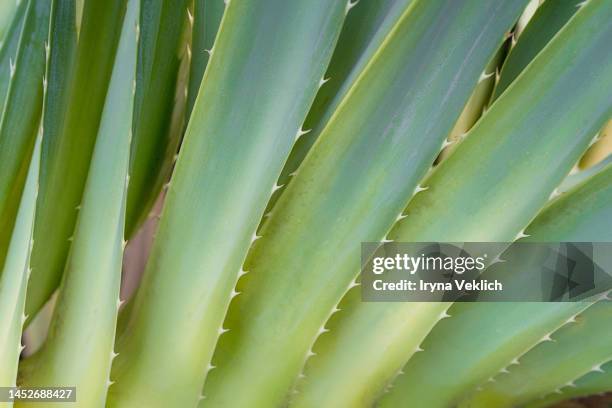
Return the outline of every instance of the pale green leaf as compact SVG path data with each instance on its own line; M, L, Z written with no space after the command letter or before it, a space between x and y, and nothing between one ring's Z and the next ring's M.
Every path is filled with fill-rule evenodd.
M417 1L406 7L348 91L277 203L245 265L249 273L239 282L237 291L242 292L230 308L226 326L230 331L222 336L213 363L217 366L204 388L207 404L214 406L277 406L283 404L309 356L309 351L335 307L359 271L360 241L379 241L393 224L412 195L418 181L428 170L486 66L526 1L459 2L449 0L441 2ZM306 406L336 406L369 405L381 382L391 378L395 369L380 359L380 367L357 369L344 363L355 356L352 343L345 351L350 357L332 361L308 395L295 394L296 401ZM371 327L367 336L385 333ZM345 371L347 375L335 376L335 369ZM393 364L401 366L403 359L397 358ZM249 387L243 387L245 377L249 379ZM408 344L402 350L412 350Z
M58 28L68 39L58 41L63 49L49 51L56 52L64 58L58 58L56 67L51 67L49 75L58 80L49 83L49 102L45 107L51 111L45 113L45 137L41 167L40 194L34 236L39 244L32 250L32 276L26 301L26 314L33 317L59 285L70 246L69 239L73 233L94 146L110 78L125 8L126 0L85 1L83 13L83 23L74 57L70 48L74 28L66 24Z
M30 164L15 224L6 258L2 267L2 274L0 278L0 319L3 323L2 337L0 335L0 387L12 387L16 386L17 371L19 358L22 348L21 340L22 326L25 320L24 310L26 289L30 272L29 261L32 243L32 235L36 201L40 159L40 136L36 144Z
M170 184L152 252L125 330L118 343L119 356L113 368L116 385L111 388L111 406L192 406L197 404L225 314L243 261L280 171L312 101L329 60L345 14L345 0L262 0L257 2L230 1L223 18L212 56L205 73ZM160 395L149 392L160 387L167 389Z
M94 150L71 248L47 340L40 351L23 364L20 374L21 385L30 387L75 386L77 390L76 402L64 405L84 408L104 406L109 382L109 377L113 356L114 337L119 298L128 176L133 103L133 84L136 73L138 0L129 0L122 27L121 36L105 102ZM31 406L27 403L20 406Z

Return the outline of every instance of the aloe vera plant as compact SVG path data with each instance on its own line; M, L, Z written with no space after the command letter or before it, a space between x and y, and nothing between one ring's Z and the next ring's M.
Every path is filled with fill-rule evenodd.
M612 2L605 0L486 0L188 0L21 0L0 8L0 387L76 387L75 407L422 407L546 407L566 399L612 391L612 309L607 292L578 302L364 302L360 278L362 242L612 242L612 168L608 136L612 114ZM121 268L126 244L147 230L139 230L156 200L163 205L142 279ZM137 289L124 308L119 297L123 274ZM511 271L510 285L521 286L529 270ZM15 407L40 406L40 402L20 400ZM482 273L496 274L496 263Z

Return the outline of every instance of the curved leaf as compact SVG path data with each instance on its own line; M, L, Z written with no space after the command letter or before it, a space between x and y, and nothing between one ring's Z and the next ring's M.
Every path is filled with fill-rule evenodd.
M11 26L15 19L15 17L18 13L19 8L23 5L24 1L17 0L15 1L3 1L0 5L0 45L1 47Z
M49 74L58 80L48 86L57 88L49 90L49 97L54 99L45 106L51 112L45 112L45 136L41 166L40 190L34 238L39 244L32 249L32 275L26 300L26 313L31 319L44 304L59 285L70 246L69 239L73 233L104 104L125 9L126 0L110 0L106 1L88 1L84 4L82 29L79 33L78 45L73 57L69 45L73 40L61 41L66 50L51 50L51 54L58 51L65 60L59 59L57 66ZM60 29L75 30L66 24Z
M583 397L608 392L612 390L612 361L610 361L585 375L574 382L574 386L570 387L565 387L558 392L555 392L531 403L525 405L526 408L538 408L551 407L557 402L572 398Z
M422 344L426 352L417 354L404 368L405 375L399 376L389 395L382 400L381 406L397 406L408 400L433 407L445 407L467 397L490 378L519 362L521 357L539 343L548 341L549 335L572 320L574 315L588 307L589 303L458 303L449 310L451 317L440 322ZM612 165L609 168L553 202L527 228L530 241L608 241L612 239ZM454 375L440 375L441 369ZM473 333L483 333L476 337ZM449 348L449 338L453 339Z
M499 80L495 87L492 98L492 101L496 100L515 79L578 10L580 7L581 0L553 0L555 1L544 2L537 9L524 30L521 34L516 44L511 50L507 58L502 67Z
M476 87L472 93L462 112L450 133L447 139L450 144L440 152L440 154L436 161L438 163L448 157L477 121L486 113L491 95L495 85L497 71L503 63L509 48L509 40L506 40L486 67L481 76Z
M10 82L6 101L0 118L0 265L4 261L27 173L30 156L31 157L39 127L43 96L43 78L45 70L45 44L49 30L50 0L29 0L21 33L15 61L10 67Z
M191 114L210 55L213 49L215 38L217 34L225 8L225 0L194 0L193 26L191 52L191 62L189 78L186 113L186 117L189 118Z
M29 276L29 260L32 244L32 234L34 220L40 159L40 137L39 137L33 153L15 224L15 228L12 232L11 240L0 278L0 320L4 325L3 334L0 338L0 386L7 387L12 387L16 386L17 371L19 358L22 348L21 342L22 328L25 319L24 312L26 290Z
M140 21L139 54L133 134L133 153L131 163L131 180L128 197L126 236L130 238L147 216L171 170L183 127L182 120L178 120L178 127L173 116L182 116L184 112L175 112L183 105L176 103L177 88L181 61L181 55L185 47L184 34L188 20L187 15L188 0L182 0L170 2L159 0L144 0L141 8Z
M137 41L136 31L139 1L130 0L125 15L121 36L106 98L77 223L73 242L60 288L48 338L39 352L23 363L20 373L20 385L28 387L75 386L77 390L76 402L69 405L77 407L97 407L105 405L111 362L114 356L113 345L119 297L127 189L133 104L133 83L136 75ZM20 404L24 407L38 405L34 402Z
M111 390L111 406L192 406L197 403L237 277L257 226L291 146L315 94L330 57L345 14L345 0L263 0L254 2L231 1L226 9L211 59L206 70L170 184L157 235L143 280L135 299L126 329L118 344L120 354L114 366L117 383ZM149 391L159 387L169 390L162 397Z
M493 406L501 408L521 406L528 402L566 387L572 387L575 380L592 371L598 372L605 362L612 360L612 331L610 327L612 320L612 302L604 301L592 306L572 320L575 320L554 333L554 341L540 344L521 358L520 364L509 367L509 371L496 377L495 382L489 383L463 406L473 408L484 408Z
M297 378L322 327L359 271L359 241L376 241L384 236L412 195L417 182L430 167L447 135L460 113L486 64L502 41L504 34L521 11L524 1L493 1L485 3L449 0L441 2L417 1L405 9L340 104L276 205L245 265L250 272L240 281L237 290L242 293L231 306L227 321L228 333L221 338L213 363L217 365L205 387L206 403L215 406L276 406L282 404L292 384ZM312 393L348 406L359 397L353 389L364 386L364 401L371 397L366 373L352 370L346 379L325 377L335 385L334 394Z
M351 88L372 57L378 50L412 0L380 0L357 2L348 14L336 47L325 76L326 82L319 90L302 128L309 131L297 140L288 157L278 182L283 188L279 189L272 197L268 205L267 212L271 210L291 178L291 174L295 172L335 111L342 100Z
M579 167L584 169L593 166L598 163L599 163L607 158L612 157L612 118L600 131L595 142L584 155L579 162Z
M607 158L585 169L569 175L562 182L557 189L558 193L563 193L570 190L580 183L597 173L603 169L610 163L612 163L612 153Z
M489 242L512 241L545 203L555 187L568 172L587 146L592 134L609 116L612 105L607 89L612 83L612 56L602 51L612 28L607 18L610 12L607 5L594 2L584 7L572 22L533 62L509 90L490 109L453 153L436 168L423 184L425 190L414 195L405 212L405 216L386 237L391 240L409 242ZM346 340L333 348L318 350L322 358L333 359L353 351L352 369L344 376L333 376L331 368L325 371L325 378L352 378L357 373L378 372L369 363L375 353L381 362L387 361L383 355L388 349L399 353L395 366L386 367L387 378L391 379L416 350L418 343L427 333L413 332L411 327L395 325L400 316L409 316L415 305L402 302L380 303L346 302L345 308L328 334ZM439 365L420 364L416 370L409 362L393 391L397 399L389 399L386 406L400 406L408 402L428 407L443 406L457 400L465 390L462 386L455 389L450 386L448 377L440 375ZM373 321L379 322L375 331L387 339L398 339L397 344L387 340L386 347L380 349L375 342L370 342ZM444 304L430 303L430 311L423 316L432 319L432 324L444 316ZM442 349L417 354L412 359L419 361L442 354ZM470 382L466 375L455 375L452 380ZM362 370L355 369L357 356L361 357ZM411 333L413 341L405 346L405 340ZM447 372L457 372L463 368L459 366ZM552 164L543 168L542 159ZM454 359L462 359L460 354L451 354ZM310 372L311 377L318 378L317 372ZM451 318L443 324L453 325Z
M27 7L28 1L21 1L12 20L5 37L0 46L0 76L0 113L4 110L6 99L11 78L11 65L15 62L20 36L22 31L24 18Z

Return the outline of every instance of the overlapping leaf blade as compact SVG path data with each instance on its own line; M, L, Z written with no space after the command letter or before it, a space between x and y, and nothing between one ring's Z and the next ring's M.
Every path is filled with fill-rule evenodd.
M436 2L418 1L406 7L343 100L276 205L245 265L250 272L240 281L237 290L242 293L230 308L227 324L229 332L222 337L213 362L216 366L205 387L206 403L212 406L243 405L273 406L281 404L300 371L325 322L359 270L359 241L381 240L411 196L418 181L429 168L486 65L524 5L523 1L477 3L448 1ZM335 385L333 394L317 393L322 399L329 398L341 405L354 403L354 389L364 387L365 379L348 387ZM370 397L371 390L366 384L364 393ZM237 396L236 388L244 390Z
M600 131L595 143L587 151L580 161L579 167L584 169L595 165L606 159L612 157L612 118Z
M555 403L573 398L585 397L608 392L612 389L612 361L578 379L574 383L574 387L565 387L558 392L555 392L531 403L524 405L529 408L543 408L553 406Z
M16 58L17 49L22 30L25 13L28 2L23 0L19 5L8 29L5 37L0 46L0 112L4 110L6 99L11 78L12 66L15 62Z
M403 401L418 401L429 406L444 406L468 396L491 377L519 362L521 357L538 343L547 341L549 333L573 320L573 316L586 308L590 304L572 303L508 304L504 303L464 304L455 304L450 310L451 318L441 321L422 345L426 352L416 355L404 368L404 375L399 377L390 393L382 402L381 406L395 406ZM537 217L527 230L532 241L609 241L612 227L609 215L612 210L612 184L611 167L570 192L559 198ZM435 367L442 367L457 374L453 376L440 376ZM452 347L447 343L450 335L453 339ZM444 388L444 393L432 392ZM473 333L483 333L477 337Z
M566 387L572 387L575 380L592 371L600 371L600 366L612 359L612 332L609 325L612 320L612 303L605 301L595 304L576 317L573 322L558 330L554 336L554 342L546 342L537 346L521 359L519 364L508 368L510 372L497 375L495 382L486 384L482 389L463 405L464 407L481 408L494 406L499 408L521 406L526 403Z
M457 149L424 183L428 190L415 196L406 211L407 218L398 224L390 236L392 239L429 241L443 237L448 241L506 241L514 238L517 232L528 224L538 210L548 199L552 191L568 173L580 154L585 150L593 136L608 118L612 109L612 99L607 92L607 85L612 83L612 56L601 52L612 27L607 21L609 2L591 2L586 5L527 68L505 97L498 100L472 130L470 135ZM456 204L450 208L445 204L451 201ZM542 161L551 164L545 167L541 165Z
M179 69L186 45L184 41L184 32L188 23L187 8L189 1L185 0L170 2L158 0L144 0L141 8L138 73L136 84L136 99L135 104L133 150L131 169L131 180L128 197L126 234L129 238L146 218L171 170L183 127L182 119L184 103L177 103L177 94L184 98L184 89L176 90L179 83Z
M600 53L607 31L593 36L592 26L603 25L608 12L605 5L596 4L585 7L570 29L536 59L506 95L497 101L450 157L441 164L423 184L428 190L416 194L408 206L404 218L389 235L389 239L414 242L512 241L546 201L554 188L569 171L587 145L592 134L609 114L612 102L598 81L609 84L612 74L609 55ZM364 303L357 301L342 305L346 308L331 327L329 336L343 338L345 342L335 342L335 348L318 348L322 360L340 358L351 346L354 365L356 357L377 355L384 362L384 353L393 345L404 353L405 361L417 349L412 344L406 347L401 333L411 333L411 326L398 326L388 315L409 316L413 307L410 303ZM422 363L417 370L409 364L404 371L414 373L404 381L402 376L393 391L426 406L444 405L456 398L452 389L440 393L440 382L448 379L439 375L439 365ZM376 332L386 339L394 338L399 340L380 349L372 339L372 321L379 321ZM444 317L442 304L432 303L430 315L437 319ZM437 351L426 352L413 357L422 360L427 355L435 356ZM332 378L332 364L327 364L326 378ZM586 104L595 104L576 108L578 98ZM549 161L552 165L542 169L541 160ZM458 375L453 377L459 381L465 377ZM393 400L400 404L407 399ZM314 370L310 376L318 378ZM594 71L587 67L598 66ZM369 359L362 357L364 363Z
M189 78L186 113L187 119L191 115L204 73L207 64L212 53L215 39L225 8L225 0L194 0L193 24L191 54L191 62Z
M26 301L26 313L31 319L58 286L63 272L79 208L107 91L125 8L126 0L88 1L84 3L82 28L78 34L78 45L71 65L69 43L74 40L67 39L58 46L67 47L64 54L65 60L59 60L55 78L63 78L55 91L59 96L47 105L51 112L45 114L46 125L41 170L40 190L35 229L35 240L41 244L32 249L32 276ZM62 30L75 30L71 27L64 26Z
M461 140L466 136L468 132L487 110L489 105L489 101L495 85L496 78L496 72L503 63L509 47L509 40L506 40L489 63L479 79L478 83L453 128L447 138L449 145L443 149L437 159L437 164L445 158L453 151Z
M16 386L17 372L19 357L22 350L21 337L24 320L25 295L29 276L29 260L32 244L31 240L34 220L40 159L40 136L34 150L20 204L14 229L12 233L11 240L0 278L0 321L4 322L3 332L0 338L0 387ZM7 401L6 406L12 406Z
M17 0L15 1L5 1L0 4L0 47L5 39L8 31L10 31L11 24L14 20L19 8L23 5L24 1Z
M425 183L431 189L414 199L407 211L409 222L401 223L393 236L400 240L443 240L509 241L546 201L548 196L588 145L591 137L610 115L612 100L599 86L603 83L612 84L612 58L601 50L612 31L609 16L612 11L610 2L591 2L582 8L493 106L455 153ZM508 364L535 345L547 334L546 329L562 324L580 309L573 311L574 304L560 304L549 303L530 308L528 304L498 304L494 307L484 304L458 305L449 311L454 317L436 327L423 345L431 351L417 356L408 363L390 395L383 402L387 407L411 399L433 407L452 403ZM478 319L493 323L503 316L501 335L483 337L496 353L481 354L484 346L475 347L470 331L461 322L472 324ZM572 223L567 220L559 223L568 226L572 232L554 235L532 227L526 232L543 241L597 239L599 229L592 229L587 237L572 229ZM456 325L461 326L462 341L453 330L454 341L462 352L449 352L445 335ZM441 377L431 369L440 365L457 374L451 377ZM442 209L439 203L453 199L456 207ZM441 386L447 389L445 393L434 392ZM540 165L542 159L551 164L545 168ZM525 105L524 100L534 100L534 105ZM472 175L463 179L458 179L457 174ZM529 97L530 92L536 92L537 97ZM495 133L496 139L486 138ZM585 209L588 202L580 202ZM464 216L457 217L459 210Z
M265 0L256 2L229 2L199 93L170 185L156 238L144 279L135 298L130 320L118 345L119 356L114 366L117 384L111 390L111 406L143 406L194 405L198 401L210 361L238 274L252 238L285 160L312 101L329 60L345 14L345 0L303 0L288 2L281 0ZM149 392L152 388L169 390L162 398Z
M540 5L522 33L521 33L518 41L509 54L505 62L501 71L499 81L496 85L493 93L492 100L497 99L503 92L518 76L531 61L579 9L580 0L557 0L550 2L545 2Z
M472 128L494 80L481 72L527 1L388 0L361 2L347 23L328 73L333 80L315 96L345 15L357 2L330 0L195 1L194 52L189 80L186 40L188 0L175 7L157 0L130 0L129 17L123 18L126 1L30 0L20 5L0 57L11 68L0 76L0 96L6 101L0 121L0 313L11 318L9 344L0 344L0 380L13 384L24 305L34 314L56 288L68 259L49 340L40 353L24 361L20 372L23 385L79 385L79 406L105 405L113 348L125 221L130 235L146 216L172 166L185 108L193 114L145 279L126 318L109 406L364 406L371 406L390 383L396 386L380 405L463 406L522 403L576 378L576 389L561 391L564 397L609 389L605 328L596 325L610 314L597 304L455 304L446 320L448 304L362 304L353 279L359 267L357 242L393 239L403 241L511 241L526 225L530 240L611 240L612 167L604 164L566 180L561 198L549 202L549 195L588 146L590 138L612 114L612 59L605 47L612 34L611 4L598 0L546 2L526 26L496 94L497 101L460 145L417 186L440 150L473 89L484 78L464 111ZM559 361L548 339L552 333L575 352L570 362ZM32 257L35 278L25 300L31 232L37 241ZM49 7L52 11L46 75L44 80L44 47ZM503 381L472 394L489 376ZM34 191L40 163L41 200L36 203ZM474 340L469 333L484 330L499 334ZM569 324L582 312L587 320L584 327ZM256 229L269 208L260 241ZM37 128L44 127L45 138L35 144ZM124 177L132 171L136 182L128 187ZM213 42L223 14L223 24L215 47ZM197 402L204 380L206 400ZM592 347L582 348L578 340L586 338ZM42 123L38 123L47 84ZM142 39L137 61L137 30ZM395 376L408 359L404 376ZM456 349L444 348L451 337ZM115 59L120 30L124 33Z
M33 150L39 126L42 107L43 91L43 79L45 68L45 44L48 34L50 8L51 0L29 0L25 14L15 61L10 65L10 83L0 121L0 263L4 262L4 258L7 250L28 168L29 160Z
M119 298L127 190L133 103L133 83L136 73L138 0L130 0L123 24L120 42L106 98L78 219L65 273L63 277L49 335L42 349L23 364L20 374L20 384L31 387L76 386L77 391L76 402L70 406L81 407L103 406L106 398L114 344L114 337Z
M358 2L351 10L347 17L335 51L326 73L326 84L321 87L305 121L304 126L309 132L298 139L291 152L280 176L278 184L284 186L290 181L291 175L299 166L342 100L395 25L412 0L379 0L381 1ZM282 190L281 188L273 197L268 207L270 211Z

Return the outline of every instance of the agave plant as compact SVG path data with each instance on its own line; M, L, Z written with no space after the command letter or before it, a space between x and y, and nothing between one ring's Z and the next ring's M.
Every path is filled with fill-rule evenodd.
M361 242L515 242L612 241L612 170L609 120L612 116L612 2L607 0L359 0L77 0L23 0L0 5L0 339L0 387L76 387L76 401L67 404L82 407L477 407L548 406L565 399L612 391L612 306L605 294L587 302L537 303L363 302L360 295ZM157 224L142 279L123 266L124 250L147 234L146 223ZM120 297L122 282L137 280L135 294ZM38 402L16 401L15 406L41 406ZM152 210L156 202L164 204L159 216Z

